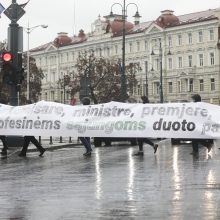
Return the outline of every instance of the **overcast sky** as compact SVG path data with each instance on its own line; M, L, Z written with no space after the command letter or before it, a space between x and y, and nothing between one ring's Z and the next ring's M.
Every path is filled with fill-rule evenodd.
M98 15L104 16L109 14L113 3L119 3L123 4L123 0L61 0L31 0L24 8L26 12L18 22L19 26L27 27L29 21L29 27L33 27L37 25L45 24L48 25L48 29L37 28L30 33L30 48L32 48L54 40L58 32L67 32L71 36L78 33L81 28L86 32L90 32L92 23L98 18ZM131 3L136 3L138 6L139 12L141 16L141 22L157 19L156 18L160 15L160 11L167 9L173 10L175 15L179 15L216 8L220 7L220 0L144 0L126 0L126 4ZM1 41L7 38L7 28L10 22L10 20L2 12L0 20L0 41ZM133 22L133 16L136 11L136 7L130 4L127 8L128 20ZM10 0L0 0L0 3L6 8L13 2ZM115 5L112 12L120 14L121 13L121 9L119 5ZM24 31L24 50L27 49L27 35ZM27 0L16 0L19 5L28 1Z

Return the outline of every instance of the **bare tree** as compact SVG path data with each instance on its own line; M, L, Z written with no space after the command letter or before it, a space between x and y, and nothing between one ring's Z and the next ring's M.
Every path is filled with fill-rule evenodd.
M89 92L85 95L89 95L93 99L94 103L103 103L108 102L113 100L120 101L121 73L120 65L118 61L111 60L101 57L95 57L94 53L89 54L86 52L79 55L76 66L76 73L72 74L71 79L69 85L72 95L79 92L83 89ZM137 83L136 77L135 77L139 67L138 63L128 64L125 69L127 81L127 86L128 92L131 96L133 93L133 89ZM82 88L82 86L85 87L87 88ZM83 79L84 85L82 82Z

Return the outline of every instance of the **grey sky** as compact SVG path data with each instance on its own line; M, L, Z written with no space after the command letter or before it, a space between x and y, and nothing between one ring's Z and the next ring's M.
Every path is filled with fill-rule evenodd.
M91 29L91 24L97 19L98 15L104 16L109 14L113 3L117 2L123 4L123 0L61 0L31 0L25 8L26 13L24 15L18 22L19 26L27 27L29 21L29 26L32 27L38 25L45 24L49 25L47 29L37 28L30 33L30 48L32 48L54 40L58 32L68 32L69 36L73 36L73 33L78 34L79 29L83 29L88 33ZM173 10L175 15L179 15L216 8L220 7L220 0L155 0L151 1L145 0L126 0L126 4L133 2L137 4L141 18L141 22L152 20L154 20L160 15L160 11L167 9ZM2 13L0 20L0 41L1 41L7 38L7 28L10 22L10 20ZM133 16L136 11L136 7L133 5L129 5L127 9L128 15L128 20L133 22ZM0 3L6 8L11 4L11 0L0 0ZM120 6L116 5L113 8L113 12L120 14L121 10ZM27 47L27 35L24 31L24 51ZM16 0L19 5L28 1L27 0Z

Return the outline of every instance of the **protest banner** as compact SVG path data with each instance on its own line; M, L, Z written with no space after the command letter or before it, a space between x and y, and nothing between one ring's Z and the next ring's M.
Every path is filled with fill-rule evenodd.
M72 106L53 102L41 101L34 104L19 106L0 105L0 135L18 135L51 136L76 137L80 136L101 137L142 137L165 138L211 138L216 139L220 138L220 119L219 114L220 110L219 106L201 102L197 103L178 103L148 104L111 102L103 104L85 106L85 105Z

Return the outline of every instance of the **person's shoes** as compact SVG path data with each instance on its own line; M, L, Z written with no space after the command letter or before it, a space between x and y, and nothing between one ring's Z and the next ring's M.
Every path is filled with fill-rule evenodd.
M46 150L44 149L42 149L39 155L41 158L43 155Z
M88 151L82 155L86 156L91 156L91 152L93 151Z
M26 157L26 153L19 153L18 156L21 157Z
M7 151L3 150L1 153L1 155L6 156L7 155Z
M153 146L154 150L154 154L157 152L158 144L154 144L154 148Z
M209 153L210 152L213 146L213 144L211 143L207 146L208 152Z
M132 155L137 156L143 156L144 154L144 152L143 151L139 151L136 153Z
M189 154L194 155L198 155L199 152L197 151L193 151Z

